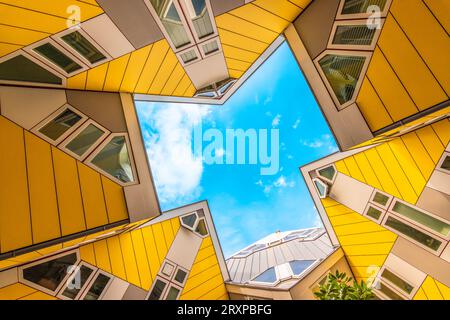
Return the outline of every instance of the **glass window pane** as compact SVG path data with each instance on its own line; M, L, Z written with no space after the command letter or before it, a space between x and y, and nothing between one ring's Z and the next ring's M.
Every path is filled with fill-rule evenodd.
M392 300L404 300L404 298L403 298L399 295L389 288L384 284L381 281L379 285L380 287L378 290L385 294L386 296Z
M16 81L60 85L62 84L62 79L39 65L30 60L22 55L19 55L1 63L0 64L0 79L8 81Z
M441 168L445 170L450 171L450 156L446 156L441 166Z
M315 180L314 183L317 189L319 194L321 197L325 197L326 195L326 190L325 186L321 183L319 181Z
M325 55L319 62L320 65L329 83L339 102L343 104L349 101L353 98L358 80L360 76L366 60L366 57L356 56Z
M208 234L208 232L205 221L204 219L200 219L200 220L195 231L199 234L203 236L209 235Z
M367 214L370 218L371 217L376 220L380 220L379 219L382 214L382 211L379 210L373 207L369 207L368 212L367 210Z
M392 210L397 213L412 220L429 228L445 236L449 235L450 229L450 225L415 209L400 202L396 202Z
M64 296L68 298L73 299L77 296L81 289L85 284L90 275L93 273L93 270L83 265L77 270L77 272L72 280L67 286L63 293Z
M149 296L148 300L159 300L166 286L166 283L158 279L155 284L153 289Z
M196 222L197 218L196 214L194 213L192 214L181 217L182 221L183 224L192 228L193 228Z
M373 200L374 202L379 204L384 207L385 206L386 206L389 200L389 197L385 195L378 192L376 192L374 197Z
M218 47L217 41L213 41L208 43L204 45L203 46L203 50L206 56L207 55L213 53L219 50L219 45Z
M97 140L103 136L104 132L91 123L75 137L72 141L68 143L66 147L71 151L81 157Z
M381 276L392 283L397 287L408 294L410 294L414 288L412 286L402 279L387 269L385 269L382 274Z
M51 43L48 43L32 49L62 69L69 74L81 69L82 67L70 58L55 47Z
M62 37L62 40L70 46L80 54L92 64L99 62L106 59L106 57L78 31L73 32Z
M111 278L103 274L99 274L90 288L87 294L85 295L84 300L98 300L108 283Z
M318 171L320 176L321 176L331 181L332 181L336 173L336 172L333 166L329 166L329 167L324 168Z
M174 279L178 282L178 283L183 284L186 278L187 274L186 272L180 269L179 268L176 274Z
M277 279L276 272L274 267L272 267L265 271L253 280L258 282L273 283L277 281Z
M185 29L175 5L172 0L150 0L151 3L161 21L175 48L179 48L185 46L191 42Z
M192 50L185 52L179 55L185 64L186 62L186 64L195 60L198 58L196 53L195 50Z
M39 132L40 132L49 138L54 141L61 137L65 133L82 119L79 115L68 109L67 109L58 116L40 129L39 128Z
M437 240L426 234L392 217L389 217L386 222L386 225L409 237L426 246L433 250L437 250L443 242Z
M93 164L108 173L112 176L125 183L128 183L134 181L131 164L127 147L126 140L124 136L117 136L112 139L94 158L92 161Z
M178 288L174 287L170 287L168 293L166 297L166 300L175 300L177 299L180 292L180 290Z
M192 6L188 4L189 17L194 25L194 28L199 38L200 39L204 38L214 33L214 31L212 23L211 18L207 9L206 2L205 0L189 0L186 2L191 2Z
M363 25L342 25L337 27L333 40L333 44L354 45L370 45L374 37L376 30L375 28L370 28L365 24Z
M342 12L342 14L351 14L366 13L369 7L373 5L375 5L379 7L381 12L382 11L383 11L385 7L387 0L345 0L344 6Z
M43 287L52 291L55 291L62 281L66 276L70 266L71 268L77 261L76 252L68 255L52 260L27 268L23 270L23 277L24 279Z
M294 275L299 275L315 262L315 260L297 260L289 262L291 268Z

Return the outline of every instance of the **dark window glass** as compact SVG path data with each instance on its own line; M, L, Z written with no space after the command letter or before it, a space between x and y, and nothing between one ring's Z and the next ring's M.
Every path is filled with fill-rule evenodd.
M312 265L315 261L316 260L295 260L290 262L289 263L291 268L294 275L299 275L305 270Z
M277 277L276 274L275 269L276 268L272 267L268 269L255 278L254 281L261 282L269 283L273 283L277 281Z
M186 278L187 274L186 272L180 269L179 268L176 274L174 279L178 282L178 283L183 284Z
M81 156L105 133L94 125L90 124L81 132L69 143L65 146L71 151L80 156Z
M92 274L93 270L83 265L78 269L78 270L71 282L69 283L63 293L64 296L68 298L73 299L77 296L81 289L85 284L90 275Z
M326 195L326 189L324 185L320 182L316 180L315 179L314 183L317 189L319 194L321 197L325 197Z
M382 206L386 206L389 200L389 197L385 195L378 192L377 191L373 199L374 202L380 204Z
M409 237L422 244L432 249L433 250L437 250L443 242L437 240L426 234L400 221L392 217L389 217L386 222L386 225Z
M213 53L219 50L219 45L218 47L217 41L213 41L208 43L204 45L203 44L203 48L205 55L207 55Z
M195 50L191 50L180 54L180 56L185 64L186 62L186 64L195 60L198 58L196 53Z
M196 222L197 218L195 214L192 214L182 217L182 220L183 224L184 224L192 228L193 228Z
M98 300L100 296L106 287L111 278L103 274L99 274L94 281L87 294L85 295L84 300Z
M446 170L449 171L450 171L450 156L446 156L441 166L441 168Z
M385 7L387 0L345 0L344 6L343 7L342 14L353 14L366 13L369 7L373 5L375 5L379 7L381 11L383 11Z
M361 56L345 56L328 54L319 61L319 63L328 81L340 104L343 104L349 101L353 98L358 80L360 77L366 58Z
M178 288L174 287L170 287L168 293L166 297L166 300L175 300L177 299L180 292L180 290Z
M337 27L335 35L333 40L333 44L354 45L370 45L374 37L376 30L375 28L370 28L365 24L363 25L342 25Z
M19 55L1 63L0 64L0 80L13 81L28 82L61 85L63 80L49 71L30 60L22 55Z
M385 269L382 274L381 276L392 283L397 287L408 294L410 294L414 288L408 283L387 269Z
M68 109L62 112L62 113L39 130L43 134L49 138L54 141L61 137L61 136L81 120L82 117Z
M80 54L92 64L99 62L106 59L106 57L93 45L92 45L80 32L76 31L66 35L62 37L62 40L75 50Z
M24 279L43 287L52 291L56 290L66 276L70 266L71 268L77 261L76 252L68 255L52 260L27 268L23 270L23 277Z
M148 300L159 300L167 284L164 282L160 280L156 280L156 282L149 296Z
M389 298L392 300L404 300L404 298L399 295L389 288L386 285L381 282L379 286L380 286L379 290L383 293Z
M81 69L82 67L70 58L55 47L51 43L48 43L32 49L62 69L69 74Z
M367 210L367 214L370 218L371 217L376 220L378 220L380 217L382 213L383 212L379 210L374 208L375 207L369 207L368 212Z
M336 172L333 166L329 166L329 167L324 168L318 171L320 175L321 176L331 181L332 181L336 173Z
M203 220L202 218L199 222L195 231L202 236L204 236L208 235L208 232L204 218Z

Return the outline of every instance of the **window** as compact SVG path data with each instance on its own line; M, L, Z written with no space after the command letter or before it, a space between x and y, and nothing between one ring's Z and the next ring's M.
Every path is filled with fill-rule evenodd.
M210 42L209 42L203 45L202 46L203 51L205 55L209 55L215 52L219 51L219 46L217 40L215 40Z
M204 218L201 218L198 222L195 232L201 236L204 237L209 235L205 220Z
M39 290L53 294L58 291L59 287L63 284L65 279L69 276L68 272L72 270L73 266L78 263L78 256L76 252L71 252L73 253L63 255L55 258L51 258L43 262L37 262L29 266L22 267L21 278L26 284L30 284L33 287L37 287Z
M386 207L389 203L392 198L380 192L376 191L372 199L373 202L381 206L382 207Z
M68 46L77 53L92 66L98 64L107 60L107 56L102 52L94 45L92 40L88 39L88 36L84 34L80 31L74 31L61 36L61 40Z
M414 287L386 268L382 273L381 276L384 279L388 281L396 287L404 292L409 295L413 291Z
M383 294L386 297L391 300L405 300L402 296L398 294L393 290L389 288L386 284L381 281L376 285L376 290L377 290Z
M438 170L442 171L446 173L450 173L450 155L449 153L445 153L441 159L438 164Z
M441 247L443 243L435 238L421 231L420 231L406 223L392 216L388 216L388 217L385 223L384 222L385 226L392 228L392 229L417 242L423 246L434 251L438 251Z
M198 56L195 49L190 49L186 51L179 54L180 57L184 64L185 65L187 65L191 63L192 62L197 61L199 57Z
M369 217L378 222L381 220L385 212L378 208L369 204L368 208L366 210L365 214Z
M90 163L104 172L121 184L128 184L134 182L134 174L128 146L128 141L126 136L121 134L115 134L99 147L100 151L96 153L89 158Z
M187 279L187 271L184 270L180 268L179 267L175 274L174 281L175 281L180 284L183 285Z
M316 261L314 260L293 260L295 261L290 261L289 264L292 270L293 275L298 276L300 275L307 269Z
M360 25L343 25L337 26L332 42L332 44L350 45L363 46L368 46L372 43L376 30L370 28L365 24Z
M180 216L181 224L184 226L189 229L194 231L195 230L194 228L196 224L198 219L196 211L192 213L188 214L181 217Z
M185 10L188 20L189 24L194 27L191 29L195 30L195 34L196 39L201 40L213 35L215 31L214 27L206 0L183 0L183 7Z
M179 13L181 11L177 1L171 0L150 0L151 7L158 18L163 27L165 32L170 39L176 50L186 46L192 42L190 37L187 32L188 28L187 27L182 20L183 15Z
M318 179L313 179L314 186L315 186L317 193L318 191L319 197L323 199L327 197L328 191L328 186L324 183Z
M172 278L173 273L175 269L175 266L167 262L166 262L163 267L161 273L166 276L170 279Z
M377 6L380 11L382 17L386 16L389 8L389 6L392 0L342 0L339 8L339 12L337 18L339 19L362 18L370 16L373 13L372 6Z
M181 289L177 287L173 286L170 286L170 288L168 290L165 300L177 300L181 292Z
M272 267L268 269L255 278L252 280L256 282L271 283L269 284L277 282L277 276L275 271L275 267Z
M111 277L107 276L107 275L100 272L95 279L83 299L84 300L99 300L111 280Z
M317 170L317 174L321 177L323 178L327 181L331 183L333 183L337 172L333 164L324 168L320 169Z
M368 64L370 53L342 51L327 51L317 58L316 64L323 79L335 102L338 109L342 109L352 104L361 85L362 76Z
M95 123L91 120L89 120L73 133L63 144L67 151L72 154L78 159L82 161L84 156L91 152L98 144L102 142L103 138L109 134L109 131Z
M18 52L0 59L0 81L13 82L11 83L20 82L24 82L37 84L41 85L60 86L65 84L65 80L62 76L55 72L50 70L47 66L31 56L21 51Z
M154 284L153 288L150 293L148 297L148 300L160 300L160 299L162 296L167 285L167 282L157 278Z
M396 201L393 206L394 207L390 210L408 219L426 227L436 232L445 237L449 236L450 229L450 225L429 215L399 201Z
M76 267L74 273L71 277L63 291L61 295L66 298L72 300L76 299L79 294L84 286L88 283L91 277L94 273L93 269L84 265L79 266L81 267Z

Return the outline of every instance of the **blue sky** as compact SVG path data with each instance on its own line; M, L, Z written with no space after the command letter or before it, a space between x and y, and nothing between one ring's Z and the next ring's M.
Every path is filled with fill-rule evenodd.
M318 226L320 222L309 193L299 171L300 166L337 151L334 139L287 44L285 42L223 106L137 102L137 109L162 209L164 211L201 200L208 200L224 253L227 257L248 245L278 230L285 231ZM200 125L205 130L215 127L225 134L225 129L278 129L280 138L279 150L280 156L280 169L276 175L264 176L260 174L260 165L208 165L193 153L193 128Z

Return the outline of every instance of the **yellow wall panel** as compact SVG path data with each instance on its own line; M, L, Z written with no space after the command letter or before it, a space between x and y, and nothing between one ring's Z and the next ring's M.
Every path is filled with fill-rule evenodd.
M109 257L109 253L108 249L107 240L101 240L93 243L95 256L96 264L97 267L105 271L110 272L111 272L111 265Z
M294 4L286 0L255 0L253 4L273 13L282 18L291 22L301 13L302 9Z
M340 225L334 224L334 228L335 232L341 236L348 235L356 234L360 234L362 232L375 232L384 231L385 229L379 225L362 217L364 220L360 222L355 221L350 224Z
M154 277L159 271L161 264L162 259L160 258L159 257L158 252L156 246L155 240L153 235L153 231L151 226L147 226L149 227L142 228L141 230L143 237L146 251L149 263L151 273Z
M179 230L180 226L180 222L179 218L175 218L170 220L172 228L172 230L175 237L176 235Z
M291 2L295 4L301 8L304 9L308 6L311 1L312 0L288 0Z
M0 44L0 57L4 56L17 50L21 48L21 46L11 44L1 43Z
M48 36L47 33L26 29L5 25L0 25L0 42L17 45L20 47L25 46L31 43L36 42Z
M196 300L203 299L202 297L219 286L223 284L223 279L221 274L219 274L214 277L203 283L197 287L193 289L188 292L184 293L180 296L180 300Z
M125 233L119 236L119 241L121 246L124 263L126 273L127 277L127 281L135 285L140 287L141 285L136 259L130 233Z
M124 75L126 69L131 55L130 53L119 58L113 60L109 62L109 65L103 90L107 91L119 91Z
M229 300L228 292L224 283L221 283L220 285L209 292L203 295L198 299L202 300Z
M222 273L221 272L221 271L218 264L215 265L207 269L205 269L201 272L193 276L190 276L187 281L182 294L183 295L187 293L191 290L206 282L212 278Z
M175 68L178 62L177 58L171 49L169 50L154 79L154 80L149 89L148 94L160 94L166 84L168 80Z
M105 79L108 69L108 62L103 64L89 70L87 76L86 86L86 90L101 91L103 90Z
M359 245L348 245L343 248L344 252L345 252L346 256L357 256L380 255L387 255L390 251L393 245L392 241L386 243L363 244Z
M347 256L347 260L351 267L367 267L375 263L375 265L379 266L383 265L386 259L386 255L384 254L382 255L367 255L357 256L355 255L351 256Z
M147 61L152 45L147 46L142 48L136 51L132 52L124 75L120 90L123 92L133 92L136 86L144 66Z
M450 300L450 288L439 282L440 281L435 280L436 285L440 293L445 300Z
M365 222L368 220L361 215L352 213L348 213L336 216L330 216L330 222L334 225L332 226L337 226L348 225L356 223Z
M432 277L428 276L427 277L421 287L429 300L442 300L444 299L439 290L434 279Z
M138 81L135 89L136 93L140 93L145 94L147 93L153 81L157 74L159 69L170 49L167 40L162 40L153 44L149 57L146 63L143 68L142 73Z
M385 127L393 123L393 121L380 99L376 93L367 77L366 77L362 85L356 101L358 106L369 126L372 131L376 131Z
M107 178L103 176L101 176L107 210L109 221L111 223L121 221L128 219L128 210L127 210L125 198L122 187Z
M231 58L226 58L226 60L228 68L235 70L246 71L251 65L250 63L243 61L238 60Z
M224 54L226 58L232 58L241 60L250 63L252 63L258 59L259 55L259 54L243 49L238 48L224 44L222 45L224 53Z
M386 108L394 121L398 121L406 117L416 114L418 110L391 67L381 51L377 48L374 53L372 60L367 71L367 75Z
M81 196L76 160L75 160L63 152L53 147L52 148L57 195L58 197L58 202L62 235L64 236L76 233L81 231L86 230L85 218Z
M177 86L173 93L174 96L183 96L183 95L186 91L188 88L188 87L192 85L192 83L190 79L187 74L185 74L178 85Z
M149 290L153 281L152 273L151 272L145 247L144 240L141 230L131 231L131 236L138 269L140 278L141 287L145 289L145 290ZM152 258L155 259L155 257Z
M180 82L183 78L186 73L180 63L177 63L176 66L164 87L161 92L161 95L165 95L167 96L172 95L175 90Z
M419 288L419 289L416 294L413 298L413 300L428 300L428 299L422 288Z
M357 163L353 157L351 156L349 157L344 159L345 164L350 173L352 177L360 181L365 183L366 181Z
M0 115L0 151L1 149L0 164L2 171L2 183L0 183L0 252L6 252L32 244L32 235L27 180L24 138L24 130Z
M420 110L424 110L435 105L447 100L448 98L446 94L441 87L407 37L400 28L394 18L390 15L386 20L381 37L378 42L379 46L402 83L405 87Z
M34 289L22 284L18 283L5 287L0 289L0 300L16 300L28 295L38 291Z
M382 187L377 177L373 168L367 158L365 154L366 153L358 153L360 154L355 154L353 157L357 163L358 167L363 175L366 182L370 185L381 190L382 190Z
M33 300L37 301L48 300L59 300L59 299L53 296L47 294L43 292L37 291L36 292L18 299L19 300Z
M220 25L218 29L222 44L223 45L227 45L247 50L248 51L253 52L257 54L261 54L268 46L268 43L262 41L256 38L253 38L220 28Z
M161 224L156 224L151 226L152 228L153 234L155 241L159 259L161 264L165 257L168 251L164 234Z
M218 262L217 258L213 252L211 252L211 255L205 258L202 257L203 259L199 261L196 261L190 272L190 276L193 277L198 274L204 271L205 270L210 268L217 264L218 264Z
M447 118L436 123L432 124L432 127L435 132L438 136L443 145L446 146L449 144L450 140L450 120Z
M435 164L439 161L445 148L442 144L439 138L434 131L431 126L427 126L416 131L417 135Z
M30 133L25 132L25 139L27 159L28 181L30 195L31 221L34 243L38 243L61 237L58 208L56 194L51 148L49 144L43 140Z
M450 15L447 13L450 12L450 2L446 0L424 0L425 3L431 11L435 17L439 20L440 24L444 27L447 33L450 33Z
M81 163L78 163L78 167L80 182L82 196L85 214L87 229L91 229L108 224L108 218L103 191L100 174L85 165Z
M229 69L229 73L230 77L238 79L238 78L242 77L242 76L244 73L244 71L235 70Z
M448 35L428 9L423 1L419 0L397 0L392 3L390 11L422 57L429 67L448 95L450 95L450 77L448 71L450 68L450 61L448 58L448 52L450 52L450 43Z
M382 231L369 233L365 233L350 235L345 235L339 238L340 243L344 246L347 245L365 244L391 242L393 243L397 237L393 232L387 231Z
M74 76L67 79L67 88L70 89L79 89L84 90L86 87L87 76L88 72L86 71Z
M125 270L124 261L122 254L122 251L118 235L107 239L107 243L108 247L109 255L111 266L112 274L126 281L127 277Z
M289 23L286 19L281 18L262 8L251 3L252 4L245 5L235 9L228 13L230 14L251 22L266 29L279 34L279 33L283 32Z
M335 163L335 164L337 171L344 174L348 176L350 176L350 173L346 166L344 161L342 160Z
M161 223L161 224L163 231L167 248L170 249L170 248L175 236L173 232L172 225L170 220L167 220Z
M403 142L411 155L413 155L417 165L425 179L428 180L435 167L435 165L432 159L421 142L419 138L415 132L414 132L401 136L402 143Z
M94 246L92 243L80 247L80 259L90 264L95 265L97 264L94 250Z

